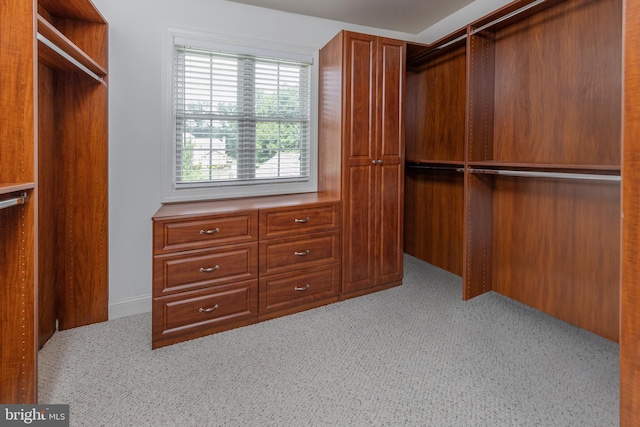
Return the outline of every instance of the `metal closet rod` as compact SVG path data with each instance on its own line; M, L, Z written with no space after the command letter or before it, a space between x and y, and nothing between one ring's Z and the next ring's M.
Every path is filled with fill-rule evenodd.
M519 14L548 0L537 0L516 10L479 27L474 29L469 32L469 35L473 35L501 22ZM468 37L468 33L466 33L446 43L420 55L414 58L410 62L411 64L415 63L437 52L442 49L458 42Z
M470 168L469 172L473 173L498 175L520 177L529 177L548 178L563 179L584 180L607 181L621 182L621 177L617 175L606 175L598 174L576 173L555 172L533 171L504 170L486 169L480 169Z
M472 35L477 33L496 24L508 19L521 13L548 0L537 0L516 10L512 12L498 18L478 28L473 29L470 33Z
M407 167L411 169L421 169L432 170L449 171L453 171L462 172L465 170L458 167L460 166L454 165L449 166L439 165L417 164L408 164Z
M21 205L25 203L27 197L26 193L22 193L19 197L14 198L1 201L0 202L0 209L3 209L18 205Z
M101 83L104 82L103 78L98 75L89 69L81 63L48 39L40 33L37 33L37 40L41 42L50 48L91 77Z

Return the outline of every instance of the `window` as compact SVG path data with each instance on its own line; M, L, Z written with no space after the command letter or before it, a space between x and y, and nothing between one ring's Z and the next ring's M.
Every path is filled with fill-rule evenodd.
M195 198L215 198L214 192L224 196L231 190L237 195L244 195L238 186L252 186L257 194L275 194L301 192L295 188L309 188L301 191L313 191L314 157L312 147L312 56L214 43L185 37L173 36L172 101L174 140L172 145L174 173L173 190L197 189L208 192L208 196Z

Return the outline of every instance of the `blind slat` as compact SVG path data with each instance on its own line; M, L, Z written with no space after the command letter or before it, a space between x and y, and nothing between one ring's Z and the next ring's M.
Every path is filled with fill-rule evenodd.
M219 52L174 45L174 102L176 137L176 186L229 185L249 184L257 182L277 182L281 180L309 180L310 137L309 132L310 108L310 90L309 63Z

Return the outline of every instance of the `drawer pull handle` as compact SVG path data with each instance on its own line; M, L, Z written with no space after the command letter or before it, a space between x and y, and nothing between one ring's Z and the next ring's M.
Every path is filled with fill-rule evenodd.
M204 230L200 230L200 234L203 235L211 235L220 232L220 228L216 228L214 229Z
M311 251L307 249L306 251L300 252L294 252L294 255L297 256L305 256L309 254L310 252Z
M297 291L305 291L309 289L310 287L311 286L307 283L304 287L297 287L299 286L294 287L294 290Z
M215 267L205 268L200 268L199 271L203 273L210 273L215 271L219 269L221 267L218 265L213 266Z
M310 217L307 217L303 219L294 219L294 222L297 223L307 223L310 219Z
M217 303L216 305L212 307L206 308L203 307L199 308L199 312L202 313L209 313L219 308L219 306Z

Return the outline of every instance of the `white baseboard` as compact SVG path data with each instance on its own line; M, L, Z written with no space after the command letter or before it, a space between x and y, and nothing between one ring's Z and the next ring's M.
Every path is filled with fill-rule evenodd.
M109 302L108 315L109 320L134 315L151 312L152 295L144 295Z

